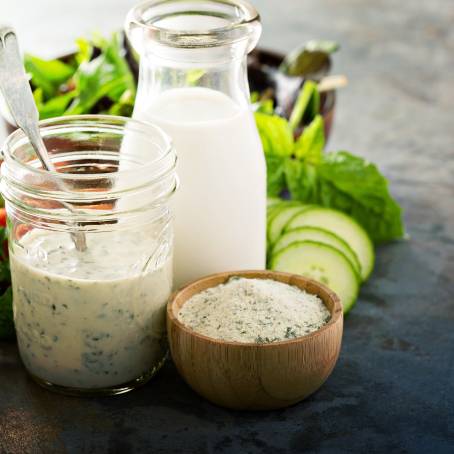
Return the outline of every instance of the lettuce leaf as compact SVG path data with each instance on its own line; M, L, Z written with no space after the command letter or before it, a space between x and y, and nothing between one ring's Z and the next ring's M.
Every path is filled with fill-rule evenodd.
M131 70L125 57L125 50L120 33L114 33L110 39L106 39L99 35L94 35L91 41L80 37L76 42L79 50L70 58L68 63L57 60L46 61L34 56L26 55L24 61L25 66L31 77L35 100L37 104L41 119L73 114L104 113L120 114L129 117L132 113L136 91L136 84Z
M58 90L59 86L72 77L75 71L75 68L59 60L44 60L26 53L24 59L24 65L27 73L31 74L31 80L36 88L41 88L46 98L50 98L54 96Z
M73 79L75 86L76 95L71 103L65 112L65 115L89 113L96 104L105 97L114 103L120 103L123 95L128 90L133 99L135 96L136 88L134 78L124 57L122 49L119 35L115 34L110 41L106 40L98 35L95 39L95 45L100 49L101 53L94 59L88 62L83 55L88 52L85 48L81 49L81 63L74 75ZM122 111L121 106L117 106L115 111Z

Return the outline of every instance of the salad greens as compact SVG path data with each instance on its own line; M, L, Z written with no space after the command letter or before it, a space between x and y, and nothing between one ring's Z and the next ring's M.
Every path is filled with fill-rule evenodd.
M136 84L125 55L121 34L116 32L109 40L95 34L90 41L82 38L77 40L78 51L66 61L56 60L43 60L37 57L26 54L24 60L26 71L30 74L33 91L40 115L40 119L44 119L64 115L72 115L92 113L104 113L108 114L130 116L132 113L136 91Z
M324 149L326 140L323 117L319 115L321 101L316 81L328 73L331 66L330 54L339 49L337 43L329 41L311 41L287 54L277 72L265 73L261 67L259 74L267 80L268 88L264 91L258 85L250 100L254 103L256 124L262 141L267 165L267 188L269 197L288 197L306 204L316 204L342 211L356 219L364 228L376 244L400 238L404 235L401 209L389 192L388 182L375 165L346 151L325 153ZM131 116L136 94L136 81L127 58L122 35L116 32L108 40L96 34L89 40L81 38L76 41L78 51L68 58L56 60L44 60L32 55L25 55L24 65L31 78L31 83L41 119L72 114L105 113L115 115ZM0 339L14 336L11 283L7 251L0 247ZM274 102L279 102L274 93L276 88L271 76L277 74L286 77L301 77L302 85L293 107L278 106L281 113L291 111L288 120L276 114ZM5 214L4 207L0 211L0 246L6 242ZM195 84L204 75L204 71L195 71L188 76L188 84ZM305 127L300 136L301 126Z
M356 219L365 229L376 244L401 238L404 234L401 209L389 192L388 182L375 165L346 151L341 151L328 153L324 152L325 139L323 119L320 115L315 115L309 125L305 127L300 137L295 142L290 122L277 115L260 111L254 114L264 149L267 164L268 192L269 197L278 197L287 191L293 199L309 204L316 204L342 211ZM310 109L310 103L305 102L306 109ZM297 102L294 110L301 109ZM303 116L305 112L301 112L297 115Z
M11 281L8 257L6 250L7 233L6 228L3 224L0 228L0 243L2 247L0 247L0 339L6 339L14 337L13 311L12 306L12 298ZM3 210L0 214L0 223L5 220L5 216L4 207Z

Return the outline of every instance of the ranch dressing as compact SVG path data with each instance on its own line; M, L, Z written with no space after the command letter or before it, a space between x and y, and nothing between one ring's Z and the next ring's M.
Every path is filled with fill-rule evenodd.
M141 231L98 232L87 236L87 250L83 253L76 251L68 233L33 230L23 237L11 256L11 264L16 331L21 357L26 367L34 376L60 386L85 389L104 388L126 383L150 373L162 360L165 354L165 305L172 288L172 268L169 254L157 261L150 260L150 251L156 250L157 244L152 235Z

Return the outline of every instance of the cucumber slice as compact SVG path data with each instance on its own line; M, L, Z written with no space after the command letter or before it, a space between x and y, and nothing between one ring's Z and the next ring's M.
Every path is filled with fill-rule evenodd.
M278 239L273 248L273 254L295 242L308 240L326 244L333 247L343 253L351 263L358 275L361 275L361 265L356 255L347 242L335 234L325 229L307 226L308 227L300 227L286 232Z
M270 220L273 218L276 213L280 211L283 207L284 206L280 203L279 203L267 208L267 222L269 225Z
M267 207L269 208L273 206L282 202L282 199L275 197L271 197L267 198Z
M297 205L293 205L285 206L279 210L269 219L268 224L268 240L271 246L278 240L285 226L291 218L292 218L297 214L304 212L308 207L298 203Z
M369 277L374 265L374 250L373 245L369 237L363 228L353 219L349 216L339 211L322 207L316 207L312 206L303 212L294 216L288 223L285 228L286 231L305 226L317 227L326 229L335 234L347 242L356 255L361 265L361 277L364 282Z
M344 313L347 313L353 306L356 300L359 289L359 277L351 263L343 253L331 246L313 241L303 241L294 243L279 251L272 257L271 264L271 270L281 271L298 274L312 278L326 285L338 295L342 303Z
M268 207L267 211L268 217L268 221L270 221L277 213L283 209L288 207L299 206L304 206L301 202L289 200L280 200L280 202L276 203L273 205Z

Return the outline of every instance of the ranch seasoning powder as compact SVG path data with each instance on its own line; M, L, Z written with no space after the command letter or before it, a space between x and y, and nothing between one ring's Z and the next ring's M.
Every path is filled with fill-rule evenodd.
M318 296L306 292L294 286L268 279L252 279L233 277L226 283L205 290L193 296L183 305L178 314L178 320L195 331L206 336L227 341L251 343L269 343L291 339L303 336L319 329L330 319L330 313L322 301Z

